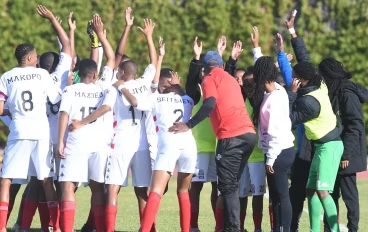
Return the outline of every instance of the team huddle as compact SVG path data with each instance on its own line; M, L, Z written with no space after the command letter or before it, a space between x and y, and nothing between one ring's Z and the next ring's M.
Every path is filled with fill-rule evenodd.
M165 44L160 36L157 50L153 40L154 24L151 19L144 19L144 27L138 27L146 38L150 63L139 76L138 64L129 58L124 52L134 19L131 7L125 10L126 26L115 52L107 39L100 15L94 15L87 25L87 34L91 40L91 58L79 60L74 45L74 33L76 26L72 11L68 17L69 35L63 29L59 18L41 4L36 10L40 16L49 20L58 38L61 53L45 52L39 57L33 44L19 44L14 52L19 66L3 74L0 80L0 117L10 130L2 164L0 190L0 230L5 231L20 185L26 184L14 230L30 231L34 214L38 208L43 231L74 231L76 204L75 191L82 185L91 187L91 207L88 219L81 231L115 231L118 206L118 195L121 187L128 186L129 172L138 202L140 221L139 232L156 232L156 221L161 199L167 190L169 180L177 167L177 194L180 211L180 226L182 232L198 232L199 198L204 182L212 183L211 203L216 223L215 231L245 232L244 224L249 196L252 196L254 232L262 232L263 197L266 192L266 178L270 196L270 231L297 231L304 200L308 198L311 231L320 231L320 217L323 207L325 215L325 231L339 231L337 201L341 190L344 200L349 198L345 191L342 170L349 170L348 174L359 172L364 168L350 170L349 161L346 157L349 125L344 115L347 111L338 95L342 85L353 86L361 99L355 109L362 113L361 106L368 98L367 89L352 82L340 62L332 58L323 59L317 70L310 62L308 52L302 39L296 35L294 27L295 10L286 24L292 36L292 43L298 64L291 68L290 61L294 57L284 52L283 37L278 33L275 38L277 62L261 53L258 28L254 26L251 38L255 64L245 69L237 68L237 61L243 50L241 41L235 42L229 60L224 64L222 57L227 41L223 35L219 40L216 51L210 51L202 56L202 44L196 37L193 44L194 57L191 61L184 91L178 74L174 70L161 67L165 54ZM359 202L356 217L352 220L348 231L358 231ZM342 73L338 86L329 75L334 67L334 76ZM106 63L99 77L103 53L106 57ZM297 130L297 151L295 151L293 129ZM355 177L349 187L357 192ZM364 137L364 125L359 124L360 136ZM365 151L354 151L359 158ZM354 159L350 154L350 165ZM288 179L292 179L290 190Z

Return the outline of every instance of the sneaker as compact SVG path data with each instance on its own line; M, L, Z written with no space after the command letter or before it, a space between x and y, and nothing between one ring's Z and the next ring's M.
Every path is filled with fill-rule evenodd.
M20 231L21 230L21 226L15 223L12 229L10 230L13 232Z
M83 232L93 232L94 228L93 228L86 224L84 224L80 231Z
M255 229L254 232L262 232L262 230L260 229Z
M200 232L199 228L190 228L190 232Z

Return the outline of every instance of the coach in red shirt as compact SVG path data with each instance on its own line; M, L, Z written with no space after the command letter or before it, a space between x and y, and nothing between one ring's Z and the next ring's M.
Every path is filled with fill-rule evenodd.
M225 217L224 232L240 232L240 211L238 191L239 179L241 174L248 159L252 152L256 142L256 136L253 125L247 112L242 95L237 82L231 75L224 71L222 67L223 63L221 56L215 51L208 51L203 58L204 72L205 76L202 82L203 100L203 105L188 123L179 122L174 124L169 131L176 133L184 132L192 128L209 116L212 126L217 138L218 142L216 150L216 158L218 181L218 187L224 200L224 213Z

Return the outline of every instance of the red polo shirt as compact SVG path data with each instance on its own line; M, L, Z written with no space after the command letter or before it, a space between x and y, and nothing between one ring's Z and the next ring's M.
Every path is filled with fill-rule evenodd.
M216 68L211 71L209 75L204 78L202 82L203 100L212 97L216 98L216 104L215 108L210 115L210 120L215 134L218 140L228 138L235 137L247 133L255 133L254 127L247 112L241 92L239 89L239 85L235 79L235 78L220 68Z

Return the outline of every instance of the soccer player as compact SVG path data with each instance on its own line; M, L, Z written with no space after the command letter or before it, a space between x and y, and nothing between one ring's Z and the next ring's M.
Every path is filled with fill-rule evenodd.
M216 151L216 158L218 181L218 186L224 200L225 220L224 225L224 230L234 231L240 231L240 219L239 221L240 212L238 190L238 180L245 165L254 147L256 138L255 132L246 110L241 92L233 90L239 88L239 86L235 79L221 68L223 63L222 59L218 52L212 51L206 53L203 59L205 77L202 82L202 88L204 96L203 104L196 115L186 123L178 122L169 130L175 133L185 132L192 128L209 116L210 116L212 126L218 140Z
M56 231L59 231L58 224L58 205L57 196L53 186L54 168L52 162L52 156L50 142L49 125L46 114L46 106L47 98L54 104L60 101L60 92L55 87L46 70L36 68L37 60L37 54L36 50L32 44L22 44L16 47L15 56L18 62L19 66L3 74L0 83L0 115L3 115L4 100L6 100L13 120L10 126L10 132L3 162L1 177L0 207L2 205L0 212L0 229L5 230L8 207L9 188L11 183L11 179L15 178L26 179L27 175L32 176L37 176L37 179L41 180L44 188L50 214ZM34 213L37 207L37 202L30 202L24 201L24 210ZM32 217L27 221L22 221L22 229L28 230L31 224Z
M259 139L258 144L266 156L266 167L268 184L272 203L274 223L273 232L290 231L291 218L292 213L288 190L288 173L293 163L295 156L294 143L293 145L294 137L291 130L291 122L289 116L289 103L287 94L284 88L280 85L276 83L278 72L271 57L262 56L256 62L254 68L254 79L256 86L253 96L253 122L258 128Z
M106 174L107 195L106 206L106 231L114 231L115 225L118 202L118 194L121 186L127 186L129 169L131 169L133 177L133 184L139 205L139 210L143 212L146 203L147 195L147 189L150 185L151 179L151 159L147 140L144 117L144 112L138 110L131 106L127 100L118 93L121 91L111 87L107 92L105 101L101 107L97 109L94 113L87 117L81 122L74 122L73 126L76 130L82 125L93 121L113 109L114 114L114 128L115 134L112 146L112 153L109 157ZM156 50L153 41L152 36L155 25L149 18L144 20L145 27L140 29L147 39L151 63L146 69L141 78L135 79L138 72L138 67L136 63L130 60L120 63L116 76L119 80L123 80L127 89L134 95L144 97L149 95L152 82L156 72L157 58Z
M104 213L105 209L104 186L104 178L108 152L106 140L112 135L112 119L108 125L103 122L108 118L100 118L95 121L90 123L80 130L70 132L67 134L66 145L64 148L64 139L66 127L74 120L81 120L100 106L104 98L106 87L110 86L113 75L114 55L113 51L103 32L103 24L99 15L94 15L93 22L93 27L103 46L107 57L107 62L100 80L96 84L97 78L97 64L93 61L89 59L81 60L79 68L79 75L81 79L81 83L70 86L64 89L62 101L60 108L58 152L61 159L59 179L61 186L62 195L61 204L62 225L64 230L69 232L73 230L75 210L75 197L74 192L76 183L81 182L88 182L92 192L92 205L97 231L104 231ZM102 133L102 138L95 136L89 137L92 133ZM75 174L76 169L81 170Z
M335 183L335 187L332 196L335 202L338 211L339 213L338 201L340 197L340 191L348 212L347 215L348 222L347 226L350 232L357 232L359 228L359 197L356 179L356 173L366 171L367 167L367 163L366 154L367 154L366 145L364 121L362 109L362 104L368 101L368 92L365 87L351 81L352 73L346 71L342 63L334 58L329 57L322 60L318 67L319 71L326 81L326 84L329 90L329 96L335 114L339 115L344 126L341 137L344 144L344 152L341 160L339 172ZM328 228L327 218L325 216L325 232Z
M182 134L175 134L168 132L168 128L175 122L186 121L190 119L191 113L194 103L192 99L186 95L179 85L177 73L171 73L172 79L170 83L174 86L164 88L162 94L155 93L148 97L144 98L134 97L126 88L122 87L123 83L119 83L121 91L131 104L139 109L153 111L157 118L157 124L159 129L158 134L158 152L154 167L154 171L152 179L152 185L144 215L140 231L145 232L150 232L152 224L157 214L161 198L164 192L167 183L174 170L176 163L178 166L178 182L177 191L180 209L180 219L181 231L189 232L190 224L190 211L189 188L192 177L195 170L196 156L196 147L194 139L190 131Z
M311 231L320 231L320 216L323 206L331 231L339 231L337 211L334 201L330 194L333 191L337 173L339 168L341 158L344 148L340 136L342 130L341 125L333 112L328 95L328 90L322 78L312 64L308 62L300 62L294 66L292 74L294 79L291 88L292 92L289 92L290 106L291 109L290 114L291 121L295 125L303 123L305 128L305 133L308 139L312 141L314 152L307 185L307 192Z

